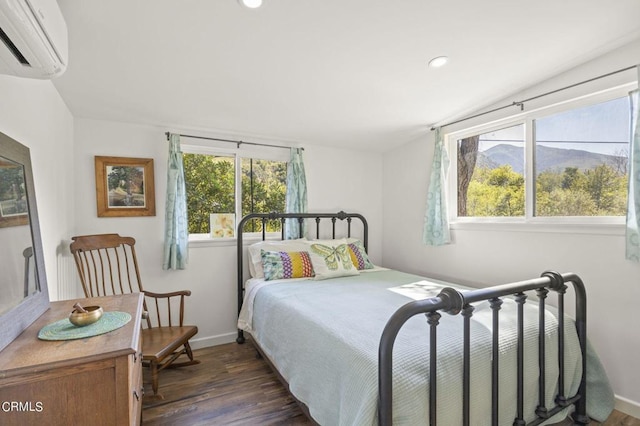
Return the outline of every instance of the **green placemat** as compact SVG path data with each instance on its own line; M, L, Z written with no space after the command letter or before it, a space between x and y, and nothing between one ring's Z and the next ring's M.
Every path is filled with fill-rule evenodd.
M103 334L117 329L128 323L131 319L131 314L124 312L112 311L114 312L105 312L97 322L86 326L81 327L73 325L67 318L52 323L45 326L39 331L38 338L42 340L69 340L85 338Z

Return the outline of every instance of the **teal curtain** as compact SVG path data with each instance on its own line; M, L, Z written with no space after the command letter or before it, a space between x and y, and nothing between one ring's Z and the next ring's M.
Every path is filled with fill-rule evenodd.
M640 122L639 91L637 90L630 94L631 112L631 144L629 152L629 175L628 198L628 205L626 223L626 259L640 263ZM640 81L640 65L638 68L638 81Z
M302 153L304 149L298 148L291 148L290 159L287 166L286 212L287 213L307 213L307 189L305 171ZM290 239L300 238L300 225L297 220L292 220L288 219L285 224L285 238ZM302 235L306 232L303 228Z
M180 148L180 136L176 134L169 134L169 148L166 201L165 216L165 229L163 269L185 269L188 259L188 229L184 169L182 155Z
M427 203L424 223L423 236L424 245L437 246L445 245L450 243L450 234L447 213L445 177L449 164L449 160L446 148L441 133L441 128L435 129L435 147L427 196Z

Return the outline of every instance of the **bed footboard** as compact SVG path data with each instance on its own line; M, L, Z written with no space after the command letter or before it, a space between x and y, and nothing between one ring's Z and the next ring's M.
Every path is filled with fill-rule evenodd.
M544 272L540 278L462 293L452 288L445 288L435 297L408 303L396 311L387 324L381 337L379 348L379 395L378 416L380 425L391 425L393 417L392 407L393 397L392 383L393 349L396 337L407 320L415 315L424 314L429 325L430 334L429 425L437 425L437 386L436 382L437 350L437 328L442 312L452 315L462 315L463 323L462 410L463 425L470 425L471 386L470 382L471 370L470 323L474 308L473 303L488 301L492 311L493 330L492 334L491 401L492 424L497 426L499 409L498 402L499 364L500 360L498 347L499 337L499 312L505 296L513 296L517 305L517 414L513 425L538 425L573 404L575 408L572 418L575 424L584 425L590 423L586 411L586 294L583 282L576 274L568 273ZM526 291L536 291L539 306L538 343L538 402L534 421L526 422L525 417L533 417L533 413L524 413L524 331L523 310L527 297ZM573 395L565 395L565 373L564 298L568 283L572 283L575 293L575 322L582 358L582 373L578 392ZM557 292L558 328L558 360L545 360L545 300L549 291ZM548 362L558 362L558 394L554 397L555 404L551 407L546 406L545 384L546 368Z

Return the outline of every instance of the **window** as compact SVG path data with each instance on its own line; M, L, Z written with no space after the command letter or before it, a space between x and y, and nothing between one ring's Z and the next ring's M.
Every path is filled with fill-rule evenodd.
M242 158L242 216L252 213L266 213L274 211L285 212L285 206L287 163L280 161L264 160L249 158ZM262 232L262 227L261 221L255 219L245 224L244 232ZM267 232L273 232L280 231L282 226L279 220L266 222Z
M278 211L283 212L285 208L286 180L287 163L285 161L244 157L232 154L218 154L195 152L190 152L189 147L183 147L185 151L183 155L188 215L188 229L190 234L210 234L210 215L216 213L233 213L237 219L251 213ZM262 221L250 221L245 225L244 232L262 232ZM279 221L267 222L267 232L280 231L281 225Z
M627 172L630 138L629 98L619 90L614 96L610 94L607 98L576 101L551 109L534 111L506 124L486 127L480 132L449 134L450 152L455 153L455 167L451 175L453 200L455 219L492 217L497 220L556 220L560 217L572 217L579 221L595 217L620 217L626 214L627 192Z
M533 120L535 151L535 216L622 216L626 214L627 194L627 169L630 143L629 100L625 97L570 110Z
M457 141L458 209L458 216L467 217L524 216L525 205L524 200L524 124L518 125L464 138Z

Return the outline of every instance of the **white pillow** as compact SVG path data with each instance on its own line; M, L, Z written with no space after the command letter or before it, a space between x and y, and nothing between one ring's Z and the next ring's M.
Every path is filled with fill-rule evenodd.
M315 274L313 279L320 280L338 277L358 275L360 271L353 265L346 240L344 239L307 241L309 248L309 253Z
M264 273L262 263L261 250L278 252L282 251L286 252L307 251L309 250L309 246L304 238L300 239L290 240L266 240L253 244L248 247L249 260L248 264L250 273L253 278L264 278Z

